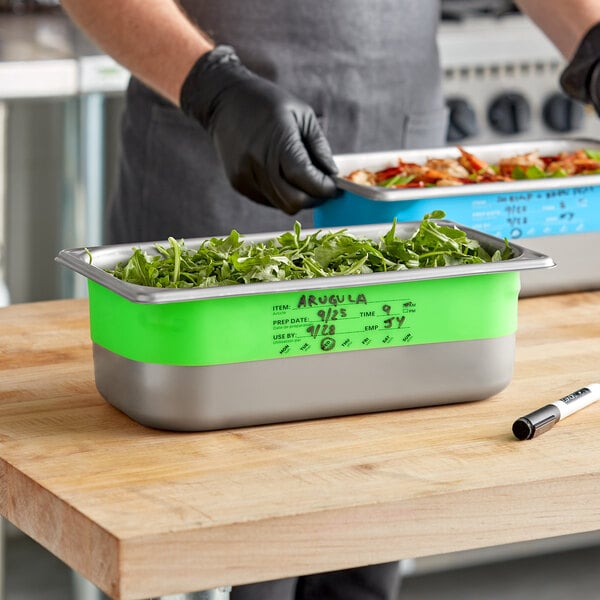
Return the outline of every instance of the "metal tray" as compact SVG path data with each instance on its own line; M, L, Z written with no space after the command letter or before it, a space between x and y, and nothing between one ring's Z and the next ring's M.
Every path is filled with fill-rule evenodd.
M427 198L462 197L493 193L497 194L600 185L600 175L578 176L532 180L522 180L511 182L485 183L461 186L445 186L426 188L386 188L356 184L343 176L357 169L376 170L394 166L400 157L408 162L423 163L430 157L441 158L456 158L460 154L456 146L447 147L416 150L398 150L379 152L336 155L335 161L340 173L336 178L338 187L369 199L384 201L403 201ZM537 150L542 155L553 155L562 152L569 152L583 148L600 150L600 140L588 138L563 138L556 140L538 140L479 145L462 145L466 150L491 164L502 158L523 154Z
M159 288L136 285L119 280L105 271L130 258L134 246L152 255L157 254L155 244L169 245L166 240L139 244L122 244L61 250L56 258L57 262L84 276L123 297L138 303L168 303L259 294L269 294L290 291L315 290L382 284L512 271L524 271L555 266L553 259L541 253L513 242L509 243L515 256L511 260L494 263L448 266L441 268L414 269L381 273L316 278L290 281L257 283L235 286L178 289L170 288ZM504 247L504 240L494 236L449 220L437 220L441 224L458 226L472 239L476 240L491 253ZM371 239L377 239L391 228L391 222L366 225L359 225L346 228L354 236ZM243 239L250 243L262 242L280 236L282 231L243 235ZM419 222L397 223L396 236L408 238L418 227ZM206 238L185 239L185 246L192 249L198 248ZM302 235L311 235L321 229L305 229Z
M400 156L403 160L421 163L432 157L446 158L459 156L455 146L420 150L400 150L372 153L339 155L335 157L340 174L336 181L343 192L341 196L314 209L316 227L335 227L391 221L394 217L401 221L414 221L435 209L443 209L451 220L495 236L518 240L527 247L552 256L558 266L550 272L523 273L521 297L600 288L600 253L594 251L600 243L600 175L596 175L421 189L390 189L355 184L341 176L359 168L375 170L394 165ZM465 146L467 150L489 162L495 162L500 158L538 150L543 156L585 148L600 149L600 141L586 138L571 138L555 140L537 140L508 143Z
M492 263L200 289L156 289L124 283L102 270L130 257L131 245L90 248L92 265L84 248L61 251L56 260L88 278L91 328L96 386L105 400L143 425L178 431L198 431L485 399L504 389L512 377L520 272L551 267L552 258L511 243L515 257L509 260ZM504 246L504 241L468 228L461 229L491 252ZM389 230L390 224L348 228L353 235L376 239ZM419 223L401 223L396 231L401 238L410 236ZM248 241L264 241L280 233L243 236ZM204 240L187 240L185 245L192 249ZM335 320L332 314L343 309L343 318ZM151 253L152 242L139 247Z

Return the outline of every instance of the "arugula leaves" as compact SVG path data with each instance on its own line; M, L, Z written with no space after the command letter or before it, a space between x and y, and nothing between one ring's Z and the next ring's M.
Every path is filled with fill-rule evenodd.
M150 255L136 247L128 260L107 271L119 279L134 284L164 288L212 287L216 286L379 272L462 264L493 262L510 259L513 253L506 239L503 250L497 250L491 255L475 240L469 239L465 232L453 226L436 223L435 220L445 218L445 212L438 210L424 216L416 232L407 241L395 235L397 223L395 219L389 231L377 241L356 237L345 229L328 232L318 231L303 237L300 223L296 222L293 230L265 242L246 244L235 229L227 237L206 239L197 250L188 249L182 240L168 239L169 246L155 245L157 255Z

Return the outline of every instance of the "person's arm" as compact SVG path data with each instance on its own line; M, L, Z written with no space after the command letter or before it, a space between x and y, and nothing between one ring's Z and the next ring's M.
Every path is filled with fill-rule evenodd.
M516 0L516 3L523 13L530 17L554 44L567 60L571 60L574 56L579 45L584 36L595 24L600 23L600 2L596 0Z
M540 28L562 53L568 63L560 78L561 87L566 94L579 101L592 104L600 116L600 1L593 0L517 0L518 5Z
M105 52L110 55L138 78L175 104L179 105L180 89L192 66L200 56L213 48L215 44L188 20L174 0L62 0L61 5L74 22Z
M232 47L217 46L186 17L175 0L62 0L63 8L77 25L106 52L138 78L182 109L185 114L199 122L210 135L232 186L239 192L257 203L274 206L290 214L312 207L336 194L336 186L332 176L337 170L330 148L312 108L273 83L254 74L243 65Z

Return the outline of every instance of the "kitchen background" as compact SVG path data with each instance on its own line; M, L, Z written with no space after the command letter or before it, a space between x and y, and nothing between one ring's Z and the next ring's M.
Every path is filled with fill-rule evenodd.
M57 0L0 0L0 305L85 295L84 282L54 264L54 257L61 248L102 243L102 217L104 202L114 183L116 161L119 150L118 131L128 73L99 51L67 21ZM439 40L447 102L452 114L447 143L469 144L569 136L600 138L600 121L593 111L565 97L559 90L558 78L564 64L560 55L539 31L509 2L502 0L444 0ZM43 551L5 523L8 535L6 577L9 600L51 598L47 591L35 596L36 582L27 574L31 559L48 568L46 584L59 580L56 598L68 598L62 584L68 581L70 595L78 589L77 600L94 597L94 592ZM585 556L598 556L599 535L588 535L433 558L404 563L408 573L416 576L447 572L478 565L590 547ZM431 589L413 597L436 597ZM450 584L441 582L442 591Z
M57 0L0 0L0 304L34 301L84 294L83 281L55 265L53 258L61 248L101 243L103 201L112 189L119 146L118 131L127 73L93 46L64 16ZM452 115L447 142L468 144L567 136L600 137L600 121L593 112L564 96L558 88L558 77L564 61L545 37L506 0L444 0L439 40L447 102Z

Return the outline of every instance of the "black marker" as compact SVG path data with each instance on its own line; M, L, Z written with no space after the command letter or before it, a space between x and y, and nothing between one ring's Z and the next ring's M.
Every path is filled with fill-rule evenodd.
M531 439L549 430L559 421L600 399L600 383L593 383L574 392L554 402L532 412L518 419L513 423L512 430L516 438L520 440L526 440Z

